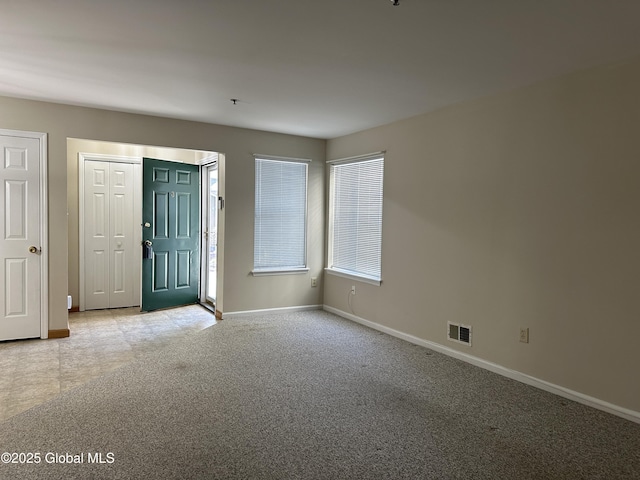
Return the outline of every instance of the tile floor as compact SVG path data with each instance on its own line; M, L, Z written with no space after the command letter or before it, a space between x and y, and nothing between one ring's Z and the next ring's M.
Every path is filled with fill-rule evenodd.
M52 398L61 393L126 364L150 351L160 348L178 338L193 334L217 323L213 313L197 305L141 314L138 307L73 313L69 315L70 337L61 339L35 340L24 340L0 342L0 421L4 420Z

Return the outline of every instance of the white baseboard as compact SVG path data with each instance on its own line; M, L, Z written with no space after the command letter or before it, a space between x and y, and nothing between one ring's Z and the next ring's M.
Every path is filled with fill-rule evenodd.
M610 403L528 375L453 349L385 326L329 306L323 305L324 310L342 317L417 345L422 346L509 378L541 389L568 399L615 415L636 423L640 423L640 412L624 408Z
M223 312L222 319L228 319L233 317L242 316L251 316L269 314L289 313L293 312L315 310L322 310L324 305L307 305L305 306L299 306L264 309L253 310L230 312Z

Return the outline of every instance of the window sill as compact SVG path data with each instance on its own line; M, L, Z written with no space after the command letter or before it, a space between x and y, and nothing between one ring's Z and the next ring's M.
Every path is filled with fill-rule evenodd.
M365 283L377 286L381 286L382 280L362 275L359 275L328 267L324 269L326 273L340 277L359 281Z
M266 276L279 275L300 274L309 273L309 268L293 268L291 269L284 269L256 270L250 271L251 275L256 276Z

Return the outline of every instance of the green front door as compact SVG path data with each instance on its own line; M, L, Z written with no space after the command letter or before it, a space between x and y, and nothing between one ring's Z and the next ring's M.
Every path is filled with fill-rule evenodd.
M145 158L143 158L143 243L150 244L146 252L143 245L142 292L142 310L147 311L176 306L197 303L199 299L199 166Z

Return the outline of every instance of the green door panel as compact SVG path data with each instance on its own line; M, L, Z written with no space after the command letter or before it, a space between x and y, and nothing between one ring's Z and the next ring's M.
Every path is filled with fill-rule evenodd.
M143 163L143 241L148 240L152 242L152 251L151 258L144 258L142 269L142 310L147 311L195 303L199 302L199 251L199 166L144 158Z

